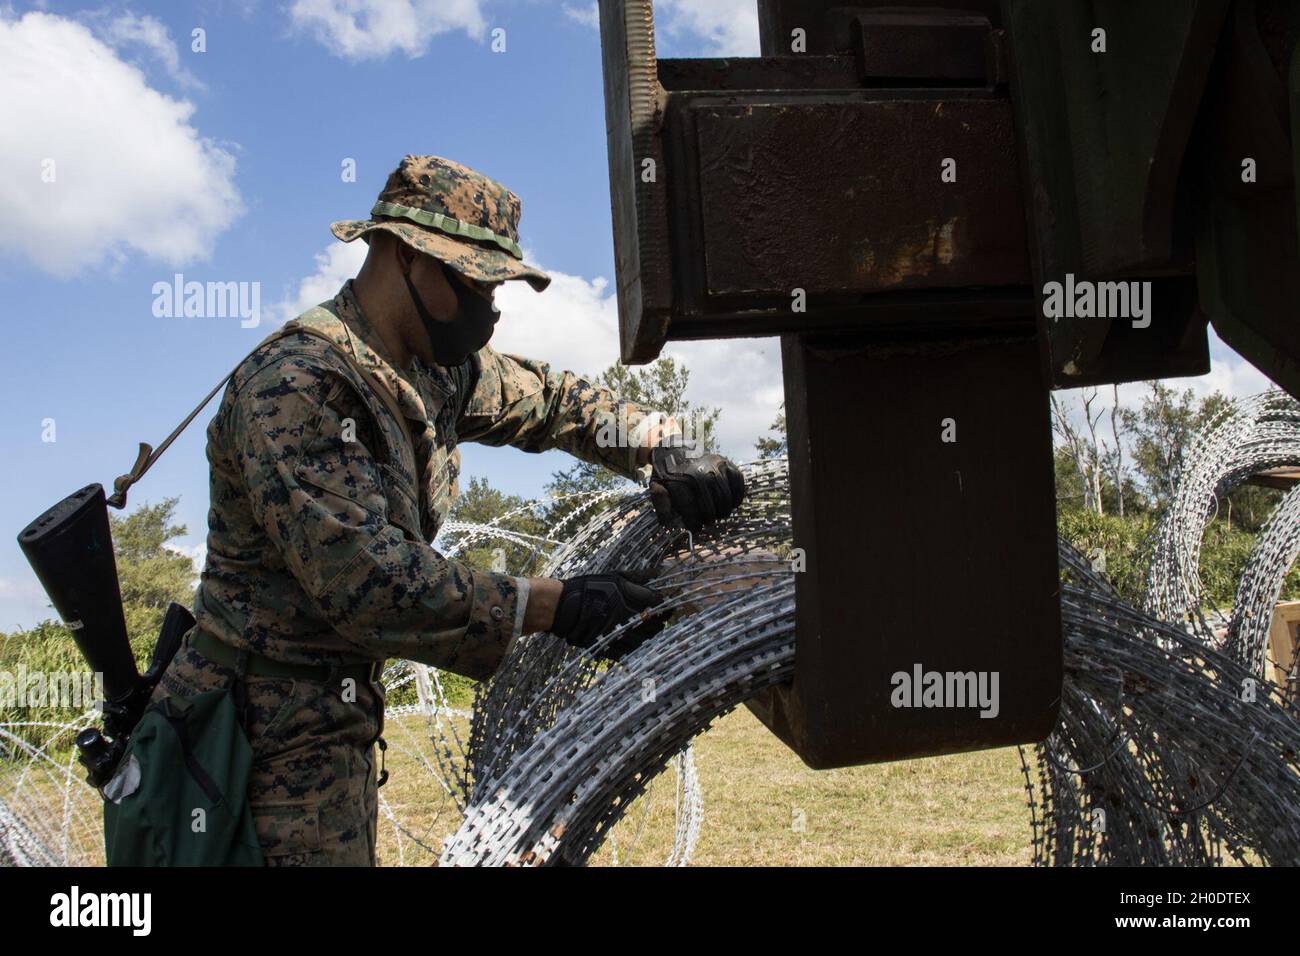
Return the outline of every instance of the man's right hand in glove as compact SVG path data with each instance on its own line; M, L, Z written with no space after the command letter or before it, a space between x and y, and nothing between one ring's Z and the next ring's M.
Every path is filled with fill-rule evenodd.
M648 488L650 498L659 523L666 528L683 527L692 532L730 515L744 498L745 486L743 475L733 463L720 455L703 453L698 443L687 441L681 433L666 436L652 451L652 473Z
M619 660L664 628L667 616L653 611L665 598L660 592L633 581L624 574L614 572L574 577L563 581L552 579L532 579L529 600L525 615L525 631L548 630L574 647L589 649L603 636L619 625L639 615L644 618L641 623L629 628L614 642L603 650L604 656Z

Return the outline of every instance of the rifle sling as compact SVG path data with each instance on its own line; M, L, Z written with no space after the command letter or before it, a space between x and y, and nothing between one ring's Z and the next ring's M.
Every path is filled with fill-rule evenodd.
M291 322L264 340L235 366L164 440L156 449L144 442L140 443L137 459L131 470L114 481L114 493L106 499L108 504L119 509L125 507L128 489L144 475L209 402L232 378L247 358L263 347L291 334L302 333L312 335L327 343L336 353L344 359L383 403L398 424L410 448L415 448L410 428L393 392L324 331L313 327L297 325Z

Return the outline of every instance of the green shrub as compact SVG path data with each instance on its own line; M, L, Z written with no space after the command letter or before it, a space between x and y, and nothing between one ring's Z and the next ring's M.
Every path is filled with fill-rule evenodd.
M1145 586L1145 576L1150 563L1152 519L1147 515L1119 517L1114 515L1099 515L1091 511L1079 509L1059 513L1058 518L1058 533L1086 556L1096 559L1098 548L1104 554L1105 574L1129 603L1139 603Z

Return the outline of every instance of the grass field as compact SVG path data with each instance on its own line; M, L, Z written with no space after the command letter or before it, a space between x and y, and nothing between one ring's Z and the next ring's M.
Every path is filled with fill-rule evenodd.
M696 742L696 761L703 791L704 823L691 865L945 865L1028 865L1030 826L1018 756L1014 748L830 771L811 771L743 708L725 717ZM592 862L628 864L659 865L667 856L672 840L675 775L670 771L657 781L654 790L633 808ZM386 800L420 842L436 846L459 819L451 800L430 793L430 776L401 751L397 732L387 760L393 777L383 791ZM397 864L397 833L381 812L380 851L384 865ZM432 857L407 838L403 848L407 865L430 862Z
M696 742L696 763L703 795L704 821L691 865L770 866L839 865L1028 865L1030 830L1018 757L1014 748L830 771L811 771L743 708L723 718ZM379 853L382 866L433 864L443 839L460 825L460 812L422 761L432 758L424 719L407 717L387 721L389 783L380 791L384 803L379 822ZM85 787L72 788L73 805L64 805L65 789L48 767L25 774L17 764L0 764L0 793L41 829L41 837L57 848L59 825L66 818L73 823L69 848L75 860L94 865L102 863L99 796ZM662 865L673 842L675 772L670 769L630 811L592 861L593 865Z
M705 802L705 821L693 863L708 865L1013 865L1029 863L1030 826L1019 760L1015 748L830 771L811 771L743 708L726 717L697 743L697 760ZM801 819L802 833L793 827Z

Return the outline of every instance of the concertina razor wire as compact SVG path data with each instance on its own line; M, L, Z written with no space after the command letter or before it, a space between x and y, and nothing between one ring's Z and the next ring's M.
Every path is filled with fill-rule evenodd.
M720 716L793 673L795 625L788 472L783 458L744 464L748 496L734 515L694 536L659 527L644 491L609 490L575 495L578 506L542 536L505 528L509 514L486 524L448 522L436 543L449 558L486 544L507 542L545 558L544 576L562 577L617 568L647 575L674 614L666 628L616 665L541 633L520 639L492 679L477 686L470 706L453 707L439 670L405 661L390 662L383 677L390 691L411 686L415 702L388 709L389 744L455 808L451 819L424 820L419 807L380 796L386 862L491 865L585 864L604 846L610 862L634 861L651 802L669 790L674 834L662 864L685 865L694 850L702 822L702 793L690 743ZM1061 720L1047 741L1021 751L1029 809L1033 861L1039 865L1204 865L1233 860L1279 864L1300 862L1300 728L1291 693L1266 678L1266 638L1271 609L1300 541L1300 495L1289 493L1261 531L1241 579L1231 624L1219 634L1199 612L1199 540L1221 497L1256 471L1300 462L1300 405L1274 390L1230 405L1188 448L1174 502L1157 528L1144 608L1131 607L1067 542L1060 543L1065 670ZM98 794L82 781L69 742L85 719L49 728L41 745L27 744L21 724L0 724L0 864L42 865L103 862ZM549 498L517 510L541 512ZM671 768L674 785L655 784Z

